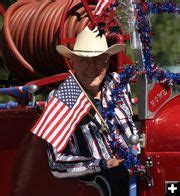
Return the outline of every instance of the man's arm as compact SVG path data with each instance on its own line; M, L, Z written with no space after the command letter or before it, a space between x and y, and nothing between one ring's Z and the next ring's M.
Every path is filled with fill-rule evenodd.
M58 154L55 149L51 146L49 144L48 149L48 151L49 165L54 176L60 178L67 178L78 177L86 175L100 172L103 166L104 160L105 159L95 159L91 157L77 156L62 154Z
M100 172L100 171L119 166L124 160L122 159L110 158L109 160L101 159L95 159L91 157L90 158L82 156L77 156L61 154L56 154L57 152L49 144L48 150L49 164L53 175L58 178L66 178L81 177L90 174L92 174Z

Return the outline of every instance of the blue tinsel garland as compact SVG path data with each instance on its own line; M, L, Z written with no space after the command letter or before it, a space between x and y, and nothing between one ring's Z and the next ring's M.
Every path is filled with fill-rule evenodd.
M154 3L150 3L145 2L136 5L137 19L137 29L140 35L140 38L142 43L142 47L144 66L143 70L140 74L147 74L149 80L153 79L159 82L166 83L170 85L175 84L180 84L180 74L170 72L166 70L162 69L157 66L153 65L154 58L152 54L152 48L151 44L152 40L152 31L148 21L146 18L146 14L149 14L151 11L153 14L172 13L179 13L179 7L174 3L169 2L159 3L160 2ZM114 84L115 87L112 94L113 98L112 101L107 103L108 107L103 111L103 115L109 128L110 128L112 140L109 142L110 146L113 151L117 156L125 159L124 165L128 168L132 168L136 171L142 167L138 166L139 162L137 158L131 151L124 148L116 141L116 135L114 132L114 127L111 122L111 120L115 115L114 111L115 105L117 100L120 100L121 93L123 89L130 81L134 76L134 75L138 73L136 65L126 67L124 71L119 74L119 77L121 82L117 84ZM121 2L117 0L106 12L106 14L115 8L115 9L119 6Z
M123 72L122 71L119 75L120 82L115 82L115 80L113 85L114 87L112 94L112 101L107 102L107 108L104 108L103 111L103 116L110 130L111 134L110 133L111 139L109 142L110 147L112 150L114 155L125 160L124 163L125 167L127 168L138 167L139 163L139 160L138 160L136 155L131 152L131 149L128 149L124 147L118 142L116 138L119 136L113 131L115 131L114 126L111 122L111 119L115 118L115 114L114 110L116 106L116 102L120 101L121 99L121 94L123 90L130 81L131 80L132 80L137 73L137 67L134 65L129 65L128 67L127 65Z
M149 80L155 79L154 80L162 83L166 83L170 85L175 84L179 84L180 82L180 74L178 73L173 73L158 67L159 66L153 65L154 58L152 54L152 45L151 47L152 39L152 30L146 17L146 14L148 14L151 12L155 14L170 13L179 13L179 9L177 7L175 3L168 2L160 3L161 2L154 3L150 3L144 2L136 5L137 17L137 24L136 24L138 32L139 32L142 45L143 58L144 64L144 68L142 72L143 74L147 74Z
M173 73L163 69L155 65L153 65L154 60L154 56L152 54L152 45L151 47L152 39L152 30L146 17L146 15L150 13L157 14L167 13L172 14L179 14L180 12L180 4L178 4L171 2L154 2L156 3L142 1L144 2L137 4L136 5L137 22L136 26L139 33L142 44L143 62L144 60L143 67L144 67L142 71L141 70L141 74L147 74L149 80L153 80L171 85L180 83L180 74L178 73ZM117 0L106 10L105 15L106 15L114 9L117 9L121 4L121 0Z

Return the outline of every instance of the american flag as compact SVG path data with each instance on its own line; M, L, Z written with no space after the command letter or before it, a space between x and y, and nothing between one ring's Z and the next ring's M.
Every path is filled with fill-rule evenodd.
M99 16L103 15L103 14L108 7L113 3L113 0L99 0L95 9L95 15L99 15Z
M43 112L41 116L34 126L31 131L32 132L40 137L41 137L51 144L58 152L61 152L65 147L71 135L75 131L76 127L83 117L88 113L92 106L90 102L73 77L70 75L59 87L58 89L54 91L46 106L45 107Z

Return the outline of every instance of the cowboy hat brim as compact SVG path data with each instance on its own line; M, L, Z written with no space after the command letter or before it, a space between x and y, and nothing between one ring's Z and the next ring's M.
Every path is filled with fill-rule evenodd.
M114 44L105 51L91 52L93 51L71 51L70 49L63 45L60 45L56 46L56 49L58 52L59 53L65 57L70 58L71 58L75 55L83 57L93 57L98 56L104 54L109 54L111 56L118 53L124 48L125 48L126 45L124 44Z

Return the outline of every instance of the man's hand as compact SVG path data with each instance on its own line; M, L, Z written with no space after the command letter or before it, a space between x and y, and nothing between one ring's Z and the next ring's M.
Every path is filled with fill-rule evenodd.
M112 158L108 160L107 161L107 166L108 168L112 168L117 166L121 164L119 163L121 163L125 160L123 159Z

